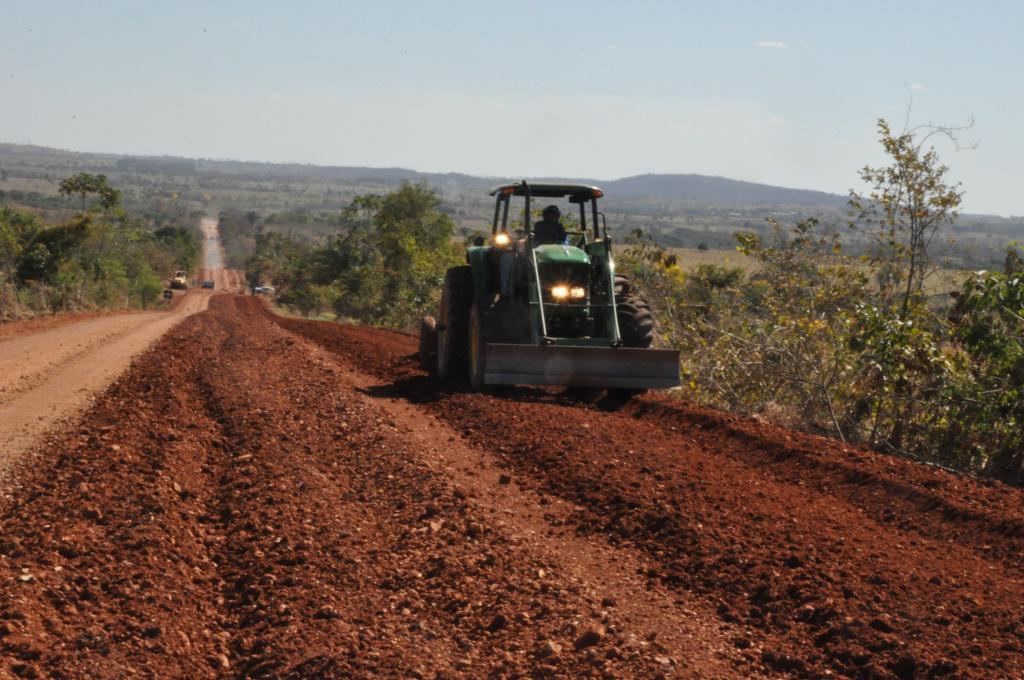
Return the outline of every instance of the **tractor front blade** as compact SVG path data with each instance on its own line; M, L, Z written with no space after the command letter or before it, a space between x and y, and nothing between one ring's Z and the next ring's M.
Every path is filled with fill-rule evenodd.
M546 346L515 344L486 344L484 354L484 384L497 385L556 385L638 389L665 389L680 385L679 352L675 350L660 350L629 348L563 346Z

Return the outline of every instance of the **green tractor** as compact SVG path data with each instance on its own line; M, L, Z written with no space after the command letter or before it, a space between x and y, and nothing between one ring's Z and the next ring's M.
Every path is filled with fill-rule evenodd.
M594 186L530 183L523 181L494 188L489 194L496 197L490 245L481 239L467 251L468 264L451 268L446 272L437 320L426 316L421 323L419 354L421 365L442 381L466 377L474 390L490 385L559 385L638 390L675 387L680 384L678 351L652 349L654 320L648 303L633 290L628 279L615 273L611 239L596 202L604 193ZM531 199L562 199L579 208L578 231L565 232L564 240L543 242L530 226ZM514 197L524 199L522 229L509 231L510 205Z

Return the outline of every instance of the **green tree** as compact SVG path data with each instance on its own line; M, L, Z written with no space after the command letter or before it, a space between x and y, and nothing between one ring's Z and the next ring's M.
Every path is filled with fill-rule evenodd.
M89 196L96 195L98 199L98 205L105 210L110 210L120 205L121 197L121 192L108 184L107 177L103 174L94 175L82 172L62 180L59 185L59 194L66 196L78 196L81 201L81 211L86 213L86 203Z
M384 294L395 303L409 303L417 309L429 303L424 297L428 290L432 290L443 282L444 273L456 252L452 239L454 235L454 225L449 216L439 210L440 200L426 185L404 182L400 188L384 197L375 216L377 243L385 270L389 274ZM406 298L409 293L413 299Z
M0 206L0 274L9 274L14 268L26 245L32 241L43 228L42 222L36 215L19 211L7 206Z
M1024 274L1012 271L1007 273L978 272L966 281L958 298L953 336L956 352L952 355L959 368L957 378L947 386L947 407L942 411L941 429L934 444L943 455L965 467L983 466L987 472L1007 482L1024 485Z
M195 231L184 227L167 225L154 231L153 236L156 241L177 253L174 265L180 269L187 269L194 263L199 252L199 242Z
M1010 275L1024 273L1024 260L1013 246L1007 249L1004 261L1004 273Z
M400 188L385 195L359 195L331 222L338 224L338 233L316 247L302 247L284 234L268 232L257 237L256 253L246 262L247 278L252 286L270 280L278 291L278 300L304 313L318 313L326 302L341 316L366 322L405 327L412 325L436 304L445 270L460 261L461 247L454 242L454 223L441 209L438 197L427 186L404 183Z
M158 300L164 289L164 283L153 271L148 263L144 263L134 278L134 282L132 286L134 294L138 297L140 306L144 307Z
M54 282L62 264L76 256L78 252L89 236L91 217L82 216L68 223L42 230L26 245L17 263L17 275L22 282L33 281Z

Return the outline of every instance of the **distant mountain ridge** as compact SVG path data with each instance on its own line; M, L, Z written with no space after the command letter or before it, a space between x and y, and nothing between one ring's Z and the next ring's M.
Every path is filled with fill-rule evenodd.
M469 188L483 189L507 181L516 181L522 177L500 178L475 176L462 173L429 173L399 167L379 168L352 166L322 166L293 163L278 163L209 159L193 159L169 156L147 156L67 151L48 147L0 143L0 164L4 156L39 155L85 170L115 167L122 170L172 174L205 173L270 176L280 178L314 177L326 180L396 184L404 180L421 181L443 186L459 185ZM558 178L558 181L594 184L604 189L610 197L641 199L647 198L691 201L695 203L744 206L763 205L845 206L848 197L820 191L797 189L699 174L643 174L612 180Z
M617 196L634 198L664 197L705 203L747 205L772 205L770 204L827 206L844 207L849 199L841 195L811 190L795 189L713 176L694 174L645 174L620 179L604 183L604 189Z

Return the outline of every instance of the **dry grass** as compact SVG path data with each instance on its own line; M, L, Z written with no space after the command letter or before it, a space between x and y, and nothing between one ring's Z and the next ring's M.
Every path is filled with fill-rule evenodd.
M677 257L680 268L686 271L701 265L710 265L739 268L748 274L758 271L761 267L757 261L740 253L734 249L717 249L701 250L694 248L668 248L669 252ZM940 268L927 276L925 288L927 295L941 296L959 288L971 271L953 268Z
M759 264L752 258L746 256L733 249L714 249L702 250L694 248L668 248L668 252L677 257L680 268L684 270L691 269L699 265L713 265L739 268L748 273L759 270Z

